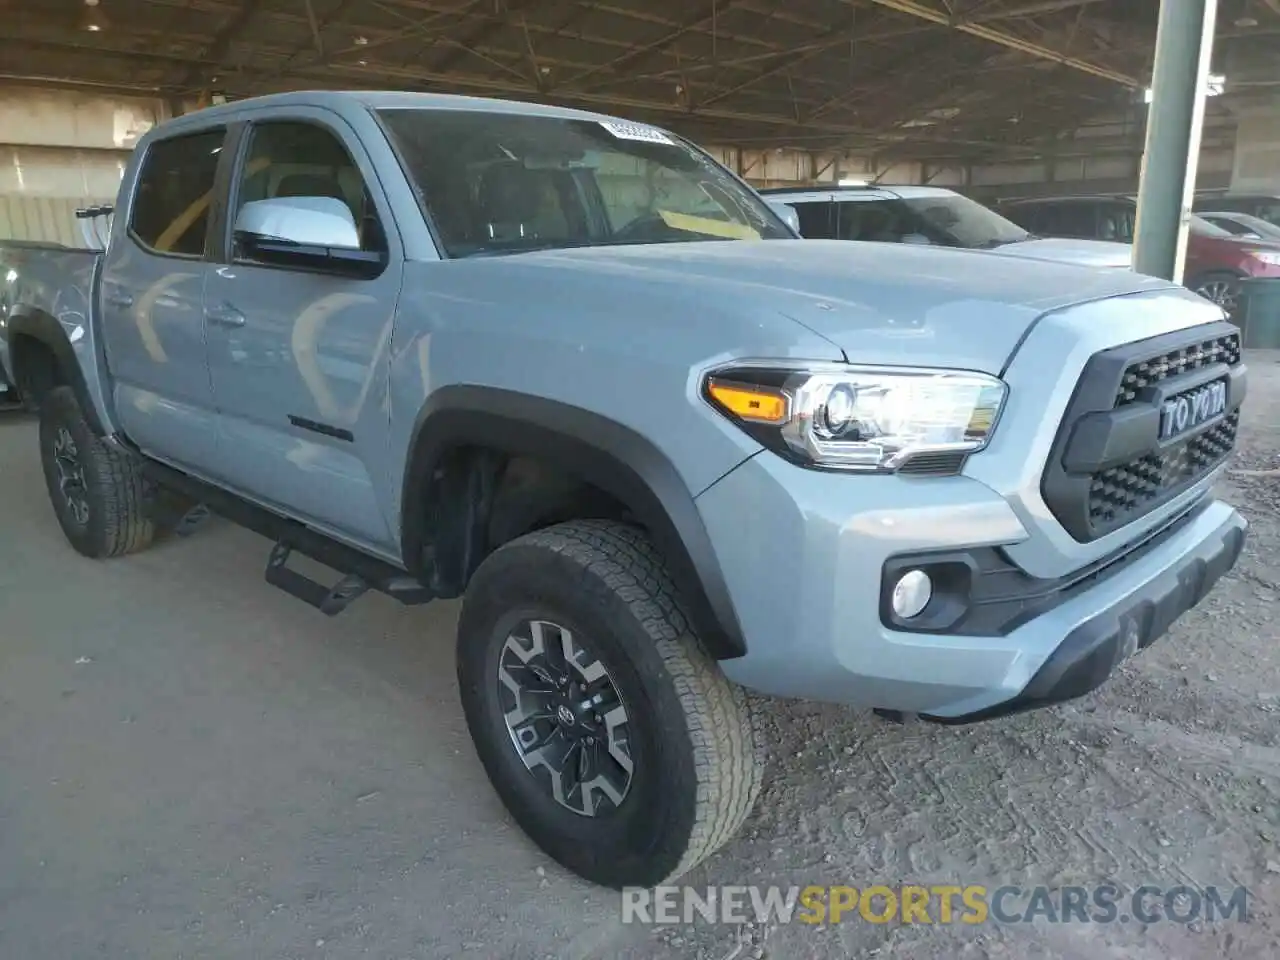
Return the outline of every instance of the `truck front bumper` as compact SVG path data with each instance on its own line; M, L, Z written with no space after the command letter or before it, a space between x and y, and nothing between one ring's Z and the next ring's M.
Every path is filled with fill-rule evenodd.
M1081 696L1103 683L1121 662L1165 633L1176 618L1199 601L1238 559L1248 524L1231 506L1203 497L1126 555L1114 557L1064 581L1032 581L1011 568L1001 575L1023 577L1018 616L988 616L998 605L962 617L963 629L896 630L883 609L887 574L904 555L984 556L1028 537L1008 503L987 486L970 478L839 477L798 468L766 454L752 458L697 499L746 636L747 655L721 663L729 678L761 692L912 712L941 722L962 723L1021 711ZM989 635L974 632L974 624L999 624Z

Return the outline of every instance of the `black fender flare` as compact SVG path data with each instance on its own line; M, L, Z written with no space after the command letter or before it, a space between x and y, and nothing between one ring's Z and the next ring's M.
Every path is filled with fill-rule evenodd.
M666 560L702 642L717 660L742 656L747 649L726 582L692 494L668 458L654 444L630 428L582 408L513 391L465 385L444 387L432 394L416 418L405 468L401 518L403 557L411 570L421 563L427 504L422 495L443 457L459 446L488 448L513 456L527 456L551 462L616 498L643 524Z
M48 348L55 359L66 383L75 393L84 417L95 435L104 436L106 431L87 388L80 362L62 325L51 315L43 311L18 305L10 315L7 322L7 337L14 384L21 392L25 384L19 352L14 350L15 341L21 337L28 337Z

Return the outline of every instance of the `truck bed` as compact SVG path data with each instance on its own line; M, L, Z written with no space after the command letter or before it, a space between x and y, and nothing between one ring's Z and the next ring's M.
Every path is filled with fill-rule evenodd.
M102 360L90 320L93 310L103 251L36 241L0 240L0 383L7 387L17 383L10 346L15 329L34 320L58 323L77 356L92 354L94 368Z

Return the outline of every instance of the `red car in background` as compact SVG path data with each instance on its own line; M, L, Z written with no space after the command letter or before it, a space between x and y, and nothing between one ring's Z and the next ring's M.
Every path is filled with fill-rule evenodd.
M1280 284L1280 243L1239 238L1192 214L1183 280L1187 287L1230 310L1234 310L1241 280L1248 278L1271 278ZM1032 198L1008 201L999 205L1000 213L1026 230L1041 236L1055 236L1133 242L1137 200L1124 196L1092 196L1088 197Z

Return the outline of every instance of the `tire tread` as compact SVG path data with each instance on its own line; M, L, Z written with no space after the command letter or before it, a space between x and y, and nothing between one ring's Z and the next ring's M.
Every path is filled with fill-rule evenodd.
M93 556L101 558L117 557L143 550L150 545L155 535L155 525L150 515L150 487L144 475L141 460L126 450L113 448L91 432L71 387L62 386L52 390L41 405L46 411L45 416L63 421L76 432L77 447L85 446L83 438L90 438L80 456L92 459L94 472L99 481L97 492L100 496L90 506L91 510L99 510L101 518L101 539L90 547Z
M660 553L642 530L622 523L602 520L577 520L549 527L518 539L519 544L542 547L568 556L583 569L584 577L597 579L628 605L630 612L652 638L682 706L694 756L697 790L694 825L683 855L663 882L671 881L692 869L731 838L751 811L762 787L765 751L745 690L729 681L695 635Z

